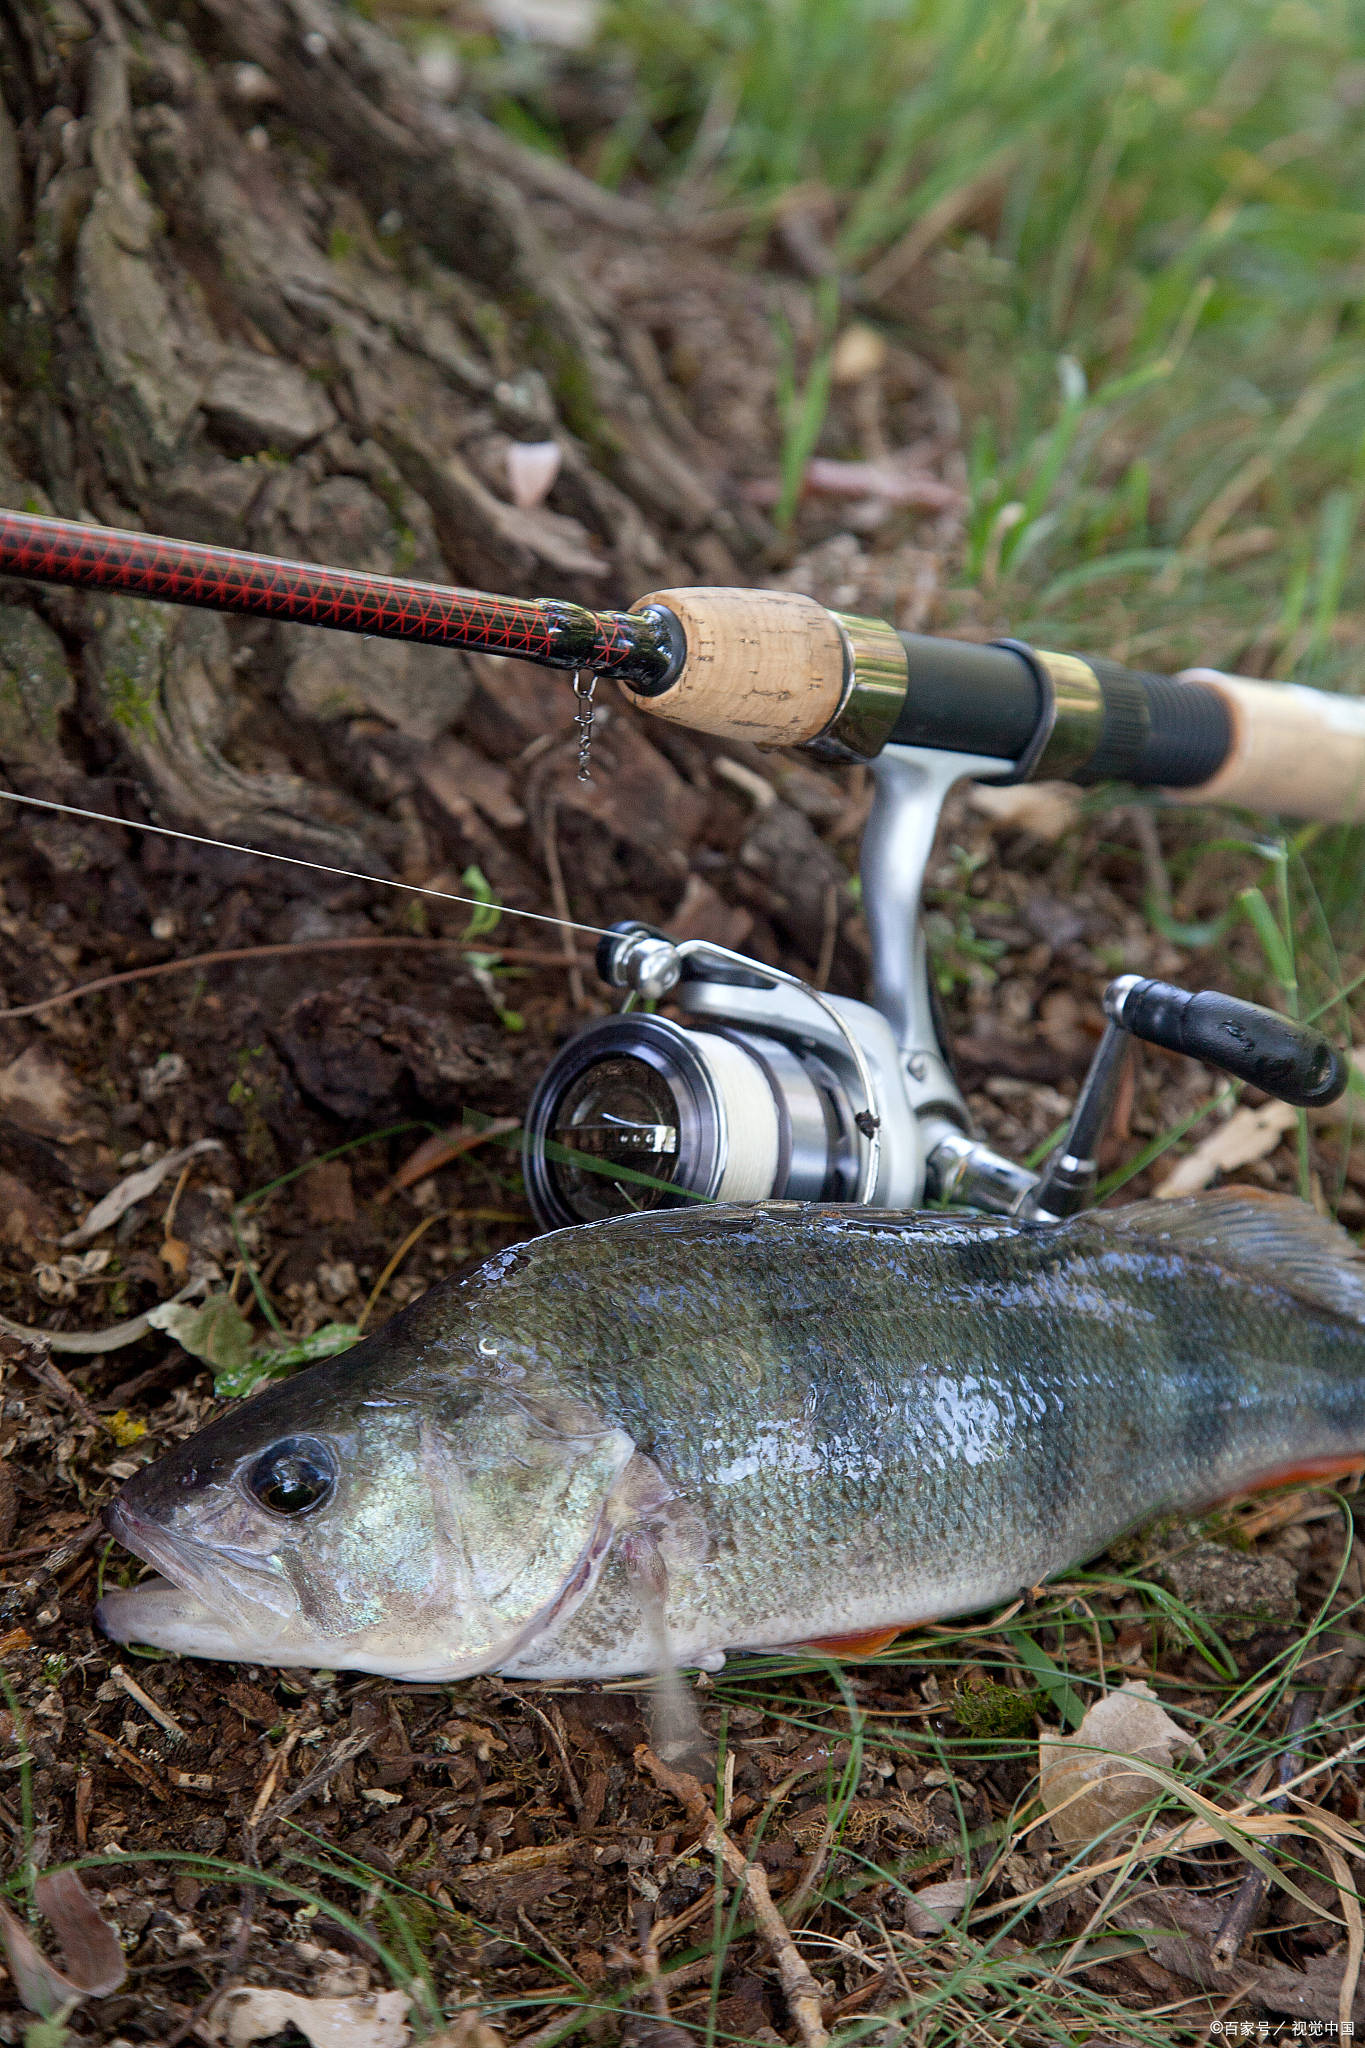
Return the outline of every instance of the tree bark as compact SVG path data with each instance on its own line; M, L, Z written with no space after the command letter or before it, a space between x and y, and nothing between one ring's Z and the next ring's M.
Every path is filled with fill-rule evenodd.
M476 116L435 100L391 39L324 0L203 0L195 7L138 0L11 0L0 6L0 283L7 309L0 345L0 500L40 511L491 589L621 604L651 585L755 575L756 530L725 507L725 463L667 379L644 326L598 282L615 251L629 250L634 276L666 281L669 248L652 211L521 150ZM94 776L133 779L178 823L347 865L402 865L413 766L459 723L480 669L471 659L435 650L10 583L0 595L0 769L30 788L73 789ZM547 502L520 510L507 483L510 443L557 441L563 463ZM745 348L761 347L765 326L735 287L730 303Z

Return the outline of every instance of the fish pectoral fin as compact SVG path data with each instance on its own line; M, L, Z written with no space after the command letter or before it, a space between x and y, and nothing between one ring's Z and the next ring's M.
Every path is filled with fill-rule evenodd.
M1365 1323L1365 1257L1344 1229L1292 1196L1246 1186L1166 1200L1148 1200L1077 1219L1080 1226L1205 1253L1226 1266L1239 1268L1282 1287L1309 1305Z
M653 1748L664 1761L681 1764L690 1759L704 1760L709 1751L694 1696L682 1676L673 1650L667 1618L668 1568L652 1534L639 1529L625 1532L620 1540L622 1559L651 1650L651 1660L658 1683L650 1699L650 1726Z
M857 1657L874 1655L886 1648L908 1629L918 1625L913 1622L884 1629L833 1635L807 1640L799 1647L826 1652L837 1657Z

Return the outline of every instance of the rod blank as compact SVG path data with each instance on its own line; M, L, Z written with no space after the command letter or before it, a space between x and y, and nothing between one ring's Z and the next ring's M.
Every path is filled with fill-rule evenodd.
M0 572L225 612L250 614L360 634L517 657L551 667L654 683L667 673L673 654L658 619L615 612L596 613L562 601L517 599L113 529L0 510Z

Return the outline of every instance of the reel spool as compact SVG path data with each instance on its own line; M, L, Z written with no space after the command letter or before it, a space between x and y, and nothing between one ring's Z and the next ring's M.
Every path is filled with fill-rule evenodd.
M811 1048L796 1048L769 1034L689 1029L662 1017L626 1013L586 1028L545 1071L528 1110L524 1158L527 1189L538 1221L547 1229L652 1208L686 1206L690 1198L750 1202L773 1196L805 1201L852 1201L857 1191L860 1146L852 1106L836 1072Z
M647 926L626 920L601 939L596 964L605 983L653 1000L672 993L687 1022L629 1009L578 1032L547 1068L533 1095L525 1125L522 1165L533 1211L546 1229L703 1200L872 1202L881 1207L912 1207L923 1195L926 1154L920 1124L904 1092L901 1051L885 1016L865 1003L820 995L779 971L697 943L677 947Z

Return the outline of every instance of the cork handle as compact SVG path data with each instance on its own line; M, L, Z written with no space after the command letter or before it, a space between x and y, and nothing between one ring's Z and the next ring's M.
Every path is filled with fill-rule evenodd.
M838 711L844 687L845 657L843 639L831 613L813 599L791 592L700 587L651 592L632 607L663 606L678 619L686 639L686 660L680 675L667 691L652 697L627 693L639 709L697 730L767 746L796 745L820 733Z
M1296 685L1255 681L1199 667L1184 671L1179 680L1210 685L1224 698L1232 722L1232 743L1224 763L1211 779L1198 787L1166 792L1174 801L1228 803L1253 810L1332 822L1365 822L1365 702Z

